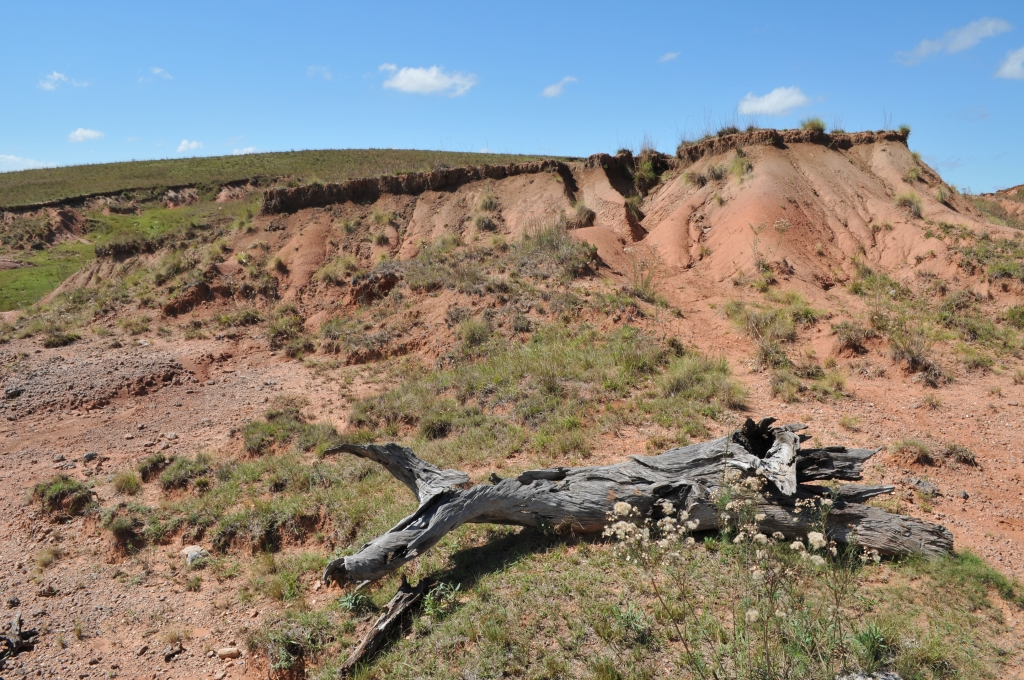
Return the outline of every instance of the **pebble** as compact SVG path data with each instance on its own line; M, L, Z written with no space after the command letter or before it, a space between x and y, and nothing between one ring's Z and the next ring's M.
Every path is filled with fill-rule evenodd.
M221 670L221 671L216 672L213 677L213 680L223 680L226 676L227 675L226 671Z
M235 647L226 647L220 649L216 651L217 656L221 659L236 659L241 656L241 652L239 648Z
M64 462L66 457L62 454L57 454L53 456L53 461L58 463L60 462Z
M143 644L136 652L135 655L138 656L142 656L147 653L149 649L148 645Z
M84 454L83 459L86 462L92 461L98 457L98 452L88 452Z
M175 440L179 437L178 436L176 432L166 432L168 433L164 433L164 437L168 440Z

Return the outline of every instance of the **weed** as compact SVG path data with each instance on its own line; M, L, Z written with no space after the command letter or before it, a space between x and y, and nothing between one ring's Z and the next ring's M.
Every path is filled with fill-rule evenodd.
M936 410L942 406L941 400L937 397L933 395L926 395L922 400L921 404L930 410Z
M826 128L825 122L820 117L810 117L800 121L800 127L802 130L820 133L824 133Z
M202 577L197 574L187 576L185 586L186 590L193 592L199 592L201 588L202 582Z
M129 470L122 470L115 474L112 483L114 489L119 493L127 495L136 495L141 489L141 481L140 477L135 471Z
M794 403L799 401L799 393L803 388L797 376L790 369L778 369L771 372L770 384L772 396L782 399L785 403Z
M469 319L461 323L459 333L464 345L469 348L476 347L483 344L490 337L491 331L487 323L474 319Z
M751 171L753 167L752 163L746 157L744 153L741 149L737 149L735 155L730 162L729 171L738 181L742 181Z
M919 440L911 439L905 439L894 442L891 446L892 451L896 454L901 456L910 463L925 465L933 465L935 462L935 458L931 448L925 443Z
M957 443L950 443L945 445L943 453L944 456L956 463L973 466L977 465L976 457L972 451L965 446Z
M848 321L844 321L840 323L832 326L832 330L836 333L839 343L840 350L848 350L860 354L864 353L866 350L863 343L868 339L876 336L874 331L858 324Z
M716 181L724 179L726 176L728 171L724 166L711 164L707 166L704 171L708 180Z
M1014 328L1024 330L1024 305L1013 305L1006 311L1006 322Z
M916 182L920 179L922 170L921 170L920 166L914 165L907 172L904 177L904 178L908 183L912 183Z
M423 612L434 621L439 621L452 613L457 608L461 584L439 583L428 591L423 600Z
M473 217L473 226L480 231L491 232L496 231L498 226L496 222L488 215L483 214L479 214Z
M158 472L171 462L163 453L156 453L149 456L140 463L137 468L143 482L147 482Z
M51 566L63 556L63 550L58 546L51 546L44 549L37 554L35 559L36 565L41 571Z
M199 453L193 458L183 457L175 459L160 475L160 483L164 489L181 488L186 486L194 479L208 473L211 469L211 460L209 456L203 453Z
M306 657L314 657L321 652L333 638L333 627L326 615L322 612L299 610L287 610L281 618L250 633L246 639L245 644L250 653L259 652L267 658L272 672L278 674L304 667Z
M35 499L39 501L44 512L49 514L59 511L72 516L81 514L93 504L92 498L93 492L80 482L65 475L58 475L47 482L41 482L34 487L32 494Z
M318 270L315 276L318 280L333 285L339 286L345 284L351 277L359 272L358 264L354 258L348 255L341 255L329 261Z
M573 212L567 223L567 227L571 229L575 229L593 226L597 214L591 209L581 200L573 204Z
M373 600L363 593L359 592L353 592L337 598L338 608L344 611L358 614L377 610Z
M699 188L703 187L707 184L708 180L706 175L699 171L694 170L692 171L686 171L683 175L683 179L686 184L695 186Z
M950 197L950 193L948 189L941 185L936 189L935 197L938 202L944 204L948 204Z
M490 185L486 185L481 192L477 202L477 211L493 212L498 210L499 206L497 198Z
M844 429L852 432L856 432L860 430L861 418L847 414L842 416L839 421L839 425Z
M904 192L895 197L894 202L896 206L906 208L913 217L918 218L922 218L922 204L920 199L915 192Z

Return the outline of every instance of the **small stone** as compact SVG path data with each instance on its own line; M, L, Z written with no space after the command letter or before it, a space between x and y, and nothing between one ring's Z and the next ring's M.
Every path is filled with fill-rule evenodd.
M175 440L179 437L178 436L176 432L168 432L164 434L164 436L167 440Z
M91 658L88 662L88 665L96 665L100 663L100 659L93 657L95 658Z
M209 557L210 555L208 551L202 547L197 545L190 545L182 549L179 553L184 556L187 565L191 566L196 561Z
M257 609L252 609L249 613L250 618L257 618L259 615L259 610Z
M220 670L215 673L213 677L213 680L223 680L226 676L227 675L226 671Z
M183 652L183 648L180 642L175 642L174 644L166 647L162 652L165 662L169 662L176 656Z
M66 461L64 454L57 454L53 456L53 461L57 463Z
M215 652L212 650L208 652L207 655L210 658L214 658L212 657L216 656Z
M1007 403L1010 406L1018 406L1018 402L1016 401L1012 401Z
M86 462L92 461L98 457L98 452L88 452L83 456L83 460Z
M217 656L221 659L236 659L241 656L241 652L239 648L235 647L225 647L216 651Z
M135 655L138 656L142 656L147 653L149 649L148 645L143 644L136 652Z
M211 386L215 385L216 383L217 382L213 379L208 379L210 380L206 381L206 385Z
M134 435L129 433L130 434L126 434L124 437L125 440L130 440L134 439Z
M967 491L966 490L962 490L957 493L958 497L964 500L965 500L969 499L969 495Z
M7 606L10 608L14 608L20 606L21 603L19 598L13 596L7 599Z

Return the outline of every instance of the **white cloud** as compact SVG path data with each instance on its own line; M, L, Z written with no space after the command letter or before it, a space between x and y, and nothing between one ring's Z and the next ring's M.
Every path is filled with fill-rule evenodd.
M188 141L187 139L183 139L177 148L177 153L182 153L204 148L202 142L198 141Z
M438 66L427 68L404 67L395 71L395 64L382 64L380 70L392 72L392 76L383 83L384 88L394 89L402 92L420 94L447 94L453 97L464 95L471 88L477 84L477 76L473 74L465 74L458 72L448 73Z
M325 80L332 80L333 76L332 72L328 68L321 66L311 66L307 68L307 77L312 78L320 77Z
M1002 78L1024 80L1024 47L1017 50L1009 52L1001 64L999 70L996 72L995 77Z
M393 72L397 70L397 65L390 63L384 63L379 66L379 71L386 71Z
M562 79L558 82L544 88L541 94L546 97L554 97L559 96L566 85L572 83L577 82L577 78L569 76Z
M54 164L50 163L42 162L27 158L23 158L11 155L0 154L0 172L8 172L28 169L54 167Z
M84 128L78 128L69 134L68 137L69 141L74 142L80 142L101 139L105 136L103 132Z
M797 108L805 106L811 101L797 86L776 88L764 96L756 96L752 93L748 93L738 104L738 113L745 115L754 115L761 114L774 116L785 115Z
M48 91L54 91L60 84L68 81L67 75L54 71L43 78L38 84L38 88Z
M679 56L680 52L668 52L661 56L658 61L662 63L670 61L675 59Z
M951 54L966 50L975 46L983 39L1008 31L1012 28L1009 23L1001 19L985 17L970 23L965 26L948 31L943 37L933 40L922 40L911 52L900 52L896 53L896 59L906 65L913 65L932 55L942 52Z
M256 148L253 146L246 146L248 147L232 149L232 155L242 155L251 154L256 152Z
M150 72L154 75L166 80L170 80L174 78L167 71L162 68L158 67L152 67Z

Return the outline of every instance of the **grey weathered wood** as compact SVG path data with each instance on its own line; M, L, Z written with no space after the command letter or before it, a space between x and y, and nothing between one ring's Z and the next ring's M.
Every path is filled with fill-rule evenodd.
M330 562L323 573L324 581L371 581L379 579L433 547L446 534L464 523L488 523L552 528L558 531L591 534L603 531L615 503L624 500L645 515L658 517L660 501L669 501L699 521L700 530L716 530L722 525L713 494L724 485L726 469L736 470L743 476L760 475L770 482L760 495L759 506L766 516L764 530L782 532L788 539L803 538L813 527L811 514L797 510L796 501L826 492L823 488L799 484L807 481L827 479L856 480L861 477L863 463L878 451L835 447L800 450L802 424L773 427L774 418L755 423L748 420L744 428L712 441L672 449L658 456L630 456L626 461L610 466L532 470L504 480L492 475L492 483L467 487L468 477L459 471L442 470L416 457L410 449L392 444L385 446L342 445L326 452L346 452L379 462L418 495L420 507L390 530L363 546L357 553ZM851 485L834 493L834 508L828 517L828 528L837 541L850 543L888 555L903 555L918 552L933 556L951 551L953 537L944 527L860 504L871 496L891 491L891 487L863 487Z
M423 579L414 587L410 586L403 575L401 584L395 595L385 608L382 614L364 636L362 640L344 663L339 670L339 677L345 677L354 671L357 665L369 659L380 647L394 629L400 624L404 614L420 600L431 584L430 579Z

